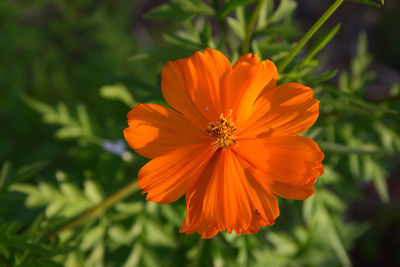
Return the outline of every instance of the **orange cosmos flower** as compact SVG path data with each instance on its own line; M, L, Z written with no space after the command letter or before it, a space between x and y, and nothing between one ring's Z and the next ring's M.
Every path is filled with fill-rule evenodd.
M204 238L210 238L224 230L247 234L256 233L261 226L272 225L279 214L278 202L274 195L290 199L306 199L315 192L313 186L317 177L323 174L322 158L323 154L316 143L309 138L297 135L310 127L317 119L319 112L319 101L313 99L313 90L298 83L288 83L276 86L278 75L276 67L271 61L267 60L261 62L256 54L248 54L240 58L232 67L228 59L218 51L207 48L204 53L196 52L193 56L168 63L162 71L162 94L171 108L152 104L141 104L134 107L128 114L129 127L124 130L125 139L138 154L151 159L138 173L139 186L147 195L146 200L158 203L171 203L186 195L187 213L180 231L189 234L197 232Z

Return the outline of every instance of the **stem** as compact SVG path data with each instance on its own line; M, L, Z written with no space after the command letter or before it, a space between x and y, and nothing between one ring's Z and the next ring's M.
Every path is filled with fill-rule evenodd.
M258 3L251 16L248 26L246 30L246 35L243 46L242 51L242 53L243 55L248 53L253 30L259 15L261 11L262 6L266 3L267 0L260 0Z
M343 2L345 0L336 0L329 8L317 21L300 40L292 50L288 56L279 66L279 72L283 72L284 70L289 64L293 59L300 51L303 47L308 41L317 31L334 12Z
M116 203L120 201L138 190L138 182L134 181L121 189L102 201L101 203L86 211L84 214L73 221L61 227L58 231L46 235L51 238L59 234L64 231L75 227L83 223L89 219L98 215Z

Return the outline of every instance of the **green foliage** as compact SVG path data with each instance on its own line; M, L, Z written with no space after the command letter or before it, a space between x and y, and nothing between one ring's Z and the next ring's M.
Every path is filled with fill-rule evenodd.
M379 1L381 2L380 4L375 2L376 1L366 0L347 0L349 1L362 4L368 5L380 8L382 4L383 6L384 4L384 0Z
M7 219L8 215L15 212L14 208L21 207L20 198L12 192L13 183L28 179L37 174L45 165L46 163L40 162L25 166L15 171L10 162L5 162L1 168L0 181L0 201L8 205L2 205L0 212L1 219L0 222L0 261L2 265L7 266L62 266L51 259L56 255L65 253L68 251L54 248L50 246L43 235L42 225L47 223L44 217L40 213L32 223L32 221L27 225L20 211L18 214L20 220L16 221ZM26 212L23 209L22 213Z
M236 9L251 3L257 1L255 0L230 0L224 5L222 11L220 12L220 16L221 18L225 18L228 14Z
M368 51L367 34L360 33L356 53L347 70L330 69L326 61L329 44L344 25L329 27L323 25L333 11L326 13L305 35L294 14L301 1L288 0L259 2L250 0L200 1L171 0L143 14L144 21L154 23L155 27L144 28L132 35L129 27L132 23L128 11L136 8L140 1L130 4L126 1L44 1L20 2L5 0L0 3L0 20L4 42L0 42L0 48L5 52L0 72L0 86L9 90L0 92L0 121L6 123L0 135L3 144L0 148L1 169L0 181L0 266L298 266L352 266L351 251L358 238L371 229L367 221L353 221L349 216L352 205L367 200L366 186L373 187L383 204L390 202L387 181L394 159L400 152L399 82L393 85L387 98L370 100L367 93L376 77L370 66L373 60ZM320 116L316 125L303 134L317 141L325 155L324 164L325 174L317 179L315 195L302 202L279 199L281 214L274 227L264 227L258 234L248 236L222 233L210 240L201 240L196 234L188 236L178 233L185 214L185 204L183 199L174 204L160 205L145 201L138 191L72 227L60 228L75 219L90 214L92 208L110 199L113 193L135 181L137 172L146 161L120 143L129 109L141 102L165 104L160 91L160 71L168 61L187 56L206 47L219 49L234 61L241 55L247 39L250 51L265 59L272 59L281 69L278 83L299 82L314 88L316 98L320 100ZM362 3L380 5L372 1L356 1ZM342 1L335 1L334 8L339 7ZM254 8L260 3L260 9L255 13Z
M129 107L131 108L135 106L136 102L133 97L125 86L121 84L115 84L117 85L109 86L103 86L100 90L100 96L101 96L106 99L114 100L118 100L125 104Z
M195 15L207 15L211 16L214 15L214 10L200 0L174 0L169 3L165 4L153 9L145 15L146 18L153 19L167 19L171 18L181 20L189 18Z
M89 141L95 142L98 138L92 134L92 128L87 111L83 105L78 105L76 109L76 118L72 117L68 109L64 103L59 103L56 108L42 102L33 99L27 96L23 96L23 100L36 111L42 114L44 123L53 124L58 125L63 127L55 132L55 136L60 139L77 138Z

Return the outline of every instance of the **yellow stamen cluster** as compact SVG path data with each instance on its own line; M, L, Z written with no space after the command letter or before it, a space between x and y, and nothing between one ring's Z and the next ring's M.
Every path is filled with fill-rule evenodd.
M220 117L220 121L218 122L212 122L208 124L208 128L207 131L209 135L216 138L216 141L212 144L214 145L216 149L223 147L228 150L232 142L236 144L236 141L232 138L231 137L236 130L236 128L231 118L231 113L228 119L226 119L221 113Z

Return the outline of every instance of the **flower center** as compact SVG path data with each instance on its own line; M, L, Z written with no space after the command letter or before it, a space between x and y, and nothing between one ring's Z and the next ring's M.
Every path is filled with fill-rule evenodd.
M216 122L212 122L208 124L208 127L207 132L208 132L210 136L214 137L216 140L213 144L214 145L216 149L223 147L228 150L232 142L236 144L236 141L232 138L231 138L233 134L236 130L236 128L231 118L232 111L231 111L229 116L227 120L221 113L220 117L220 121Z

